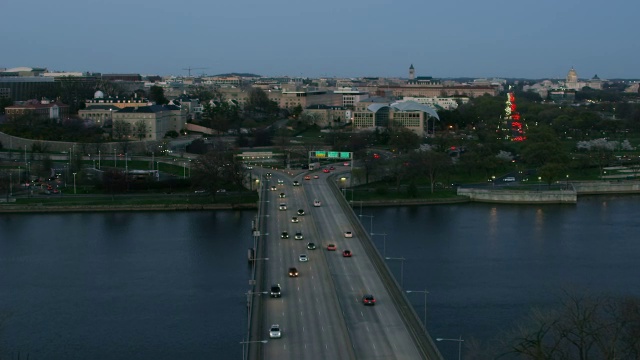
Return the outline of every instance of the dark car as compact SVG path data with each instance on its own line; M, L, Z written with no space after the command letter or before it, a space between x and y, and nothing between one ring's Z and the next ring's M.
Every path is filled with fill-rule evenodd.
M315 250L316 248L316 247L315 243L311 242L310 241L307 245L307 249L311 250Z
M293 181L293 186L299 186L299 184L300 186L299 181L295 180L297 181Z
M343 253L343 257L350 257L352 256L352 252L349 250L344 250Z
M298 277L298 270L294 267L290 267L288 273L289 277Z
M281 238L284 239L288 239L289 237L289 235L287 231L283 231L281 234Z
M305 215L305 211L303 209L299 209L297 212L298 215L301 216Z
M270 296L275 298L280 297L281 297L281 288L280 284L273 284L271 287Z
M370 294L367 294L363 296L362 300L364 305L371 305L371 306L375 305L376 300L375 300L374 296Z

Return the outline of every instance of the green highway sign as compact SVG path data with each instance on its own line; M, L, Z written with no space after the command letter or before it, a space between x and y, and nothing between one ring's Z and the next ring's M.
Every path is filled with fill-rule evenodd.
M310 154L311 157L326 159L352 159L352 153L350 152L325 151L311 151Z

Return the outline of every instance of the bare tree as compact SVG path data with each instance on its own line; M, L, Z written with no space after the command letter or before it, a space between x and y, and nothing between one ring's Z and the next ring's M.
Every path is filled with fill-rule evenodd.
M113 138L117 140L121 140L131 135L132 128L130 123L127 122L123 120L114 120L113 123L112 130L112 134Z
M528 359L603 359L607 360L622 359L637 359L640 355L640 301L636 298L617 299L610 297L587 296L566 292L560 309L543 311L538 309L533 310L531 316L525 325L521 325L510 337L513 341L507 347L507 353L515 354Z
M426 176L430 183L430 190L432 194L434 191L435 184L439 176L449 168L452 164L451 159L447 154L430 150L425 151L419 151L411 153L410 159L411 167L415 171L415 175L419 177Z
M139 140L145 139L148 128L147 123L143 120L139 120L134 124L133 129L134 134L138 137Z
M208 191L215 199L215 195L218 190L223 189L227 186L242 187L245 176L241 161L236 158L231 150L221 142L214 144L211 150L197 158L192 168L192 178L193 184Z

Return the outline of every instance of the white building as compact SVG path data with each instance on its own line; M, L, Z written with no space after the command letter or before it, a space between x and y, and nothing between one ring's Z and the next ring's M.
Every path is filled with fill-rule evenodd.
M452 110L457 108L461 104L465 104L469 102L469 97L408 97L406 96L399 102L412 101L416 102L420 104L428 105L434 108L440 108L446 110Z

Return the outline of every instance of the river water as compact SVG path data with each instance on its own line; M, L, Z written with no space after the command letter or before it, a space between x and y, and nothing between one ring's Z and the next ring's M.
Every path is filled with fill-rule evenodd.
M207 212L175 212L0 215L0 320L0 357L12 359L120 359L125 358L148 359L240 359L246 326L245 298L250 272L246 259L246 249L251 246L250 227L254 211L215 211ZM563 290L586 290L596 293L640 296L637 260L640 250L638 213L640 196L581 197L576 205L522 205L466 204L362 209L364 227L376 234L374 240L381 252L385 243L387 257L406 259L386 262L406 290L427 290L427 328L433 337L475 339L487 343L524 318L531 307L554 307ZM437 343L445 358L457 358L457 342ZM424 294L407 294L421 318L424 313Z

